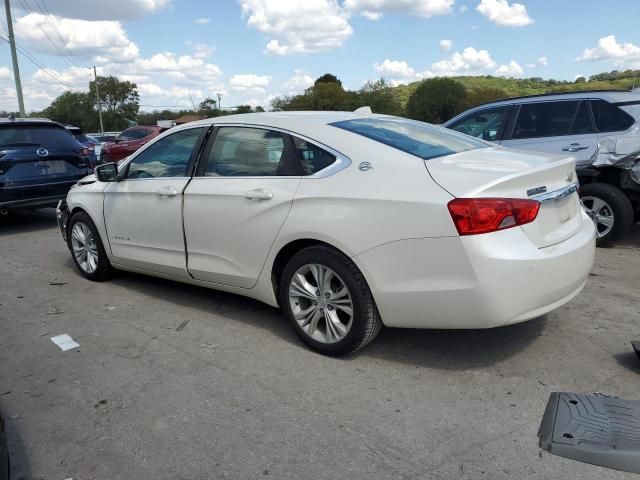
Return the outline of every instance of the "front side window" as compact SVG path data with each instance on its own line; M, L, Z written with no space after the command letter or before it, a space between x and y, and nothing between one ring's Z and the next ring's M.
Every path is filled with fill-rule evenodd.
M370 117L336 122L329 124L335 127L343 129L419 157L425 160L477 149L489 147L487 143L475 139L441 127L437 127L426 123L393 117Z
M489 141L495 141L500 139L499 137L503 131L510 105L484 109L473 113L456 122L448 127L459 132Z
M300 175L298 163L287 147L287 138L280 132L260 128L240 127L220 127L216 134L203 175L212 177L221 176L225 177L230 176L246 177L259 176L281 176Z
M132 159L128 167L127 178L131 179L142 178L173 177L182 177L187 176L187 169L193 150L205 127L201 127L178 131L165 137L150 145L143 151Z
M631 127L634 122L633 118L619 108L602 100L591 100L591 105L597 130L600 132L624 131Z
M520 108L515 124L513 138L518 139L560 136L569 135L579 106L581 102L577 101L556 101L554 102L543 102L527 104L523 104Z
M302 171L303 175L311 175L327 167L336 161L336 156L313 144L297 137L293 137L294 145L302 166Z

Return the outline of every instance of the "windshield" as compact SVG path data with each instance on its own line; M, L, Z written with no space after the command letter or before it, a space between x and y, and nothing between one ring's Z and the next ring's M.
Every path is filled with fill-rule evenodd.
M330 125L352 132L419 157L426 160L471 150L488 147L488 144L477 139L425 123L396 117L373 117L335 122Z
M26 125L24 126L12 126L0 128L0 148L12 146L43 146L49 148L60 148L75 149L79 147L73 136L65 129L51 126Z

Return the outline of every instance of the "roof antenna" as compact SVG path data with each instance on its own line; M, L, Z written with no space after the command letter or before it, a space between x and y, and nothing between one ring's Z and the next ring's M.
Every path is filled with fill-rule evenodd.
M363 115L372 115L372 110L370 106L364 106L355 110L353 113Z

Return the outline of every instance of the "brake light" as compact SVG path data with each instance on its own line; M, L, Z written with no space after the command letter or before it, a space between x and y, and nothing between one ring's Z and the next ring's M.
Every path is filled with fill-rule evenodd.
M460 235L471 235L492 232L530 223L536 219L540 206L540 201L525 199L497 198L458 198L448 202L448 208L453 220Z

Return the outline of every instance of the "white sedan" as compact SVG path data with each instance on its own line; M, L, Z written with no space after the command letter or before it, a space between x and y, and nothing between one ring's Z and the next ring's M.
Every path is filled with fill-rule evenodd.
M120 164L99 165L96 172L71 190L58 209L59 225L77 266L84 277L98 281L108 278L114 269L139 272L243 295L281 308L302 340L314 350L331 355L351 353L369 343L384 325L392 327L467 329L497 327L536 318L568 302L583 289L595 256L595 227L579 203L573 158L523 152L504 148L446 129L401 118L373 114L363 109L353 112L288 112L233 115L191 123L168 130Z

